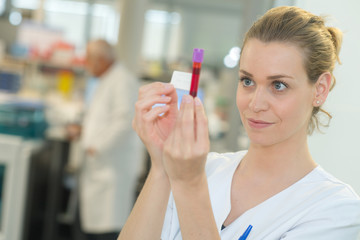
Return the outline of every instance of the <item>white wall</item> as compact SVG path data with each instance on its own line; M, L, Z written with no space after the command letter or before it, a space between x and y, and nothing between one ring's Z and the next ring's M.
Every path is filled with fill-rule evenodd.
M320 14L329 15L332 17L328 23L339 28L344 32L342 49L340 54L340 58L342 65L338 66L334 73L338 83L330 94L324 108L334 115L329 128L325 130L325 134L315 133L309 140L310 149L315 160L325 169L338 178L351 185L359 195L360 193L360 13L360 1L356 0L348 0L344 1L334 0L296 0L294 4L315 14Z

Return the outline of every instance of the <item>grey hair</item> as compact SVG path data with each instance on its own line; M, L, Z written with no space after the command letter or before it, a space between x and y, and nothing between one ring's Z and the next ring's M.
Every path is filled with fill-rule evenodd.
M88 43L87 48L88 51L92 56L99 57L103 58L110 61L114 61L115 60L115 56L113 46L109 44L106 40L100 39L96 39L98 40L93 40Z

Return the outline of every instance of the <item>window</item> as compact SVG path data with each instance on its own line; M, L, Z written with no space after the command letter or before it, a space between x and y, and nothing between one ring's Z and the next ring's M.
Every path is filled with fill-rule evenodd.
M120 23L120 15L116 12L114 8L110 6L101 4L93 4L92 23L90 37L91 39L100 38L104 38L112 44L116 44L118 40L118 35Z
M85 1L63 0L46 0L44 7L44 24L51 28L59 30L63 32L64 40L76 46L78 49L83 50L87 40L97 38L104 38L113 44L117 44L120 19L119 14L114 6L116 2L109 1L103 5L101 0L97 3L91 5ZM17 8L30 9L36 9L40 7L40 0L12 0L12 4ZM0 4L0 13L1 11L1 7L6 4ZM4 1L6 0L0 0L0 3Z
M40 3L40 1L38 0L12 0L13 7L14 6L18 8L31 9L37 9L39 7Z
M5 9L5 1L7 0L0 0L0 16L4 13Z
M88 4L84 2L66 1L48 0L45 6L44 23L49 26L60 30L63 32L65 40L76 46L83 46L86 40L85 39L86 16L87 12Z
M179 38L180 31L181 15L175 12L169 13L171 12L156 10L148 10L145 15L145 21L142 54L146 60L159 60L165 58L169 60L177 57L180 50L180 36Z
M94 4L91 6L86 2L52 0L47 0L45 8L45 24L63 30L66 40L78 47L86 45L87 37L91 39L96 38L103 38L114 44L117 42L120 19L119 13L112 6L103 4ZM91 19L90 24L86 23L89 19L87 14L91 14ZM87 36L87 28L89 28L89 36Z

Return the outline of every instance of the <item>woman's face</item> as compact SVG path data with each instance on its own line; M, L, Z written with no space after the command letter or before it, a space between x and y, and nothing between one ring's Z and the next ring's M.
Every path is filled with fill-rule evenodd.
M265 43L255 39L249 39L244 48L241 56L239 73L240 79L237 91L237 104L240 114L241 119L252 144L264 146L269 146L289 140L306 139L308 123L311 116L315 94L315 87L309 81L303 65L303 58L299 49L294 45L278 42Z

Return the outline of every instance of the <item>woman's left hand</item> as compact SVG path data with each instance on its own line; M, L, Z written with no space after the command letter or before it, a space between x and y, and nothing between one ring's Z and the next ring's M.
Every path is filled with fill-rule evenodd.
M196 182L205 176L205 165L208 152L210 147L208 129L208 123L203 106L199 98L194 98L189 95L184 95L182 101L179 114L173 130L167 139L164 144L163 155L164 166L170 181L181 181L186 184Z

